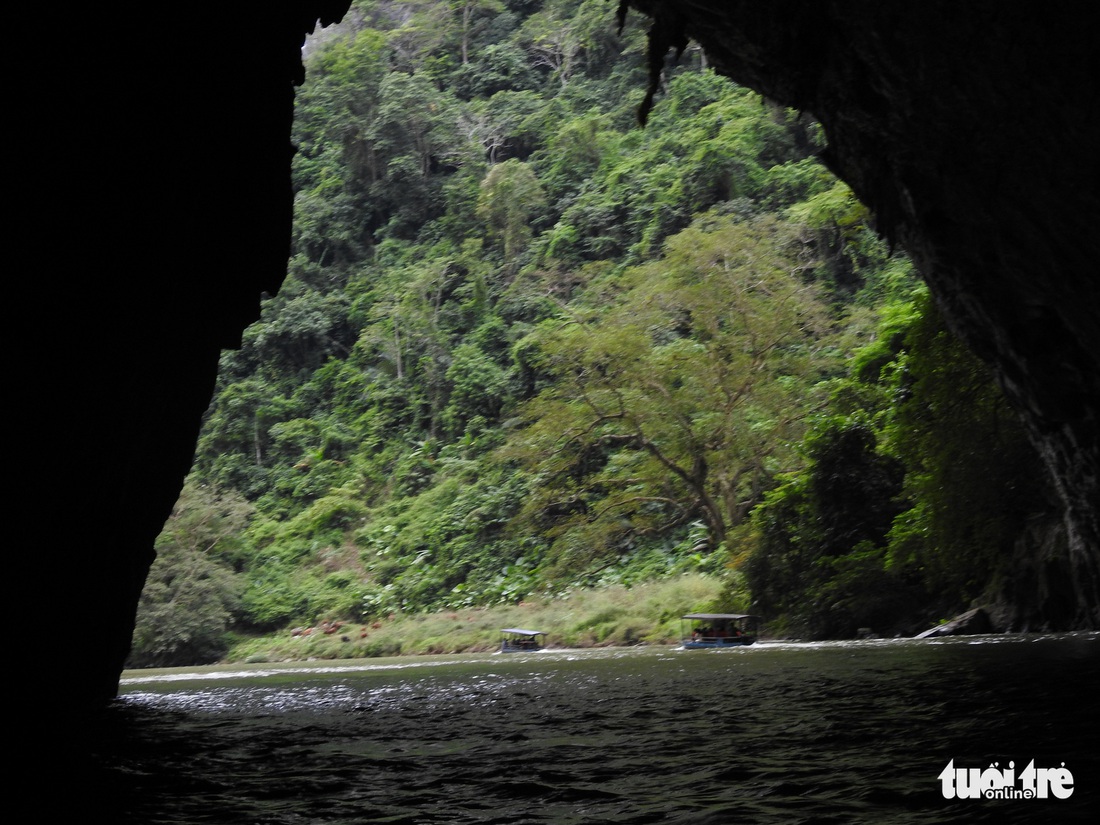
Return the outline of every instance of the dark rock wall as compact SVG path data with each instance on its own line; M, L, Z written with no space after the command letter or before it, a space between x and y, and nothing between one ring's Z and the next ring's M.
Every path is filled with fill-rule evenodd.
M1097 48L1084 3L1060 3L1039 7L988 1L904 3L783 0L632 0L630 5L654 17L657 40L673 44L687 36L701 44L716 70L786 105L812 113L823 125L829 140L826 161L876 213L880 230L912 254L952 326L994 369L1053 474L1065 507L1067 598L1074 602L1072 625L1100 628L1100 527L1100 283L1095 245L1098 224Z
M19 183L14 215L27 227L12 244L18 256L9 274L26 292L16 311L28 328L12 356L26 372L20 395L33 480L21 479L37 518L28 548L40 588L31 591L32 610L60 618L62 634L35 689L55 696L58 713L113 696L128 648L137 602L158 535L189 469L202 414L210 401L220 349L235 345L244 327L258 316L260 294L277 290L285 274L290 243L293 88L302 76L300 50L306 33L345 14L349 0L305 0L286 4L185 4L150 12L64 2L39 11L18 36L18 56L8 76L10 124L9 167Z

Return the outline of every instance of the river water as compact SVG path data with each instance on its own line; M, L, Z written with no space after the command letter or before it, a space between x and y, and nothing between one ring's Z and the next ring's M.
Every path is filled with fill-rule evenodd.
M764 643L740 649L687 651L667 647L425 657L195 671L128 672L95 747L93 785L111 807L111 822L284 825L311 823L489 824L572 823L969 823L1094 822L1100 799L1100 633L804 644ZM939 777L951 759L955 768L1016 767L1063 768L1072 775L1072 795L1062 799L945 799Z

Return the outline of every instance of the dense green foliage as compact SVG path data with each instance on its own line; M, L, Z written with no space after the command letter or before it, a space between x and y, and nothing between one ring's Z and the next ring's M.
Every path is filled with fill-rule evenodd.
M235 352L225 352L188 488L166 533L143 605L134 661L150 664L215 655L224 628L267 630L337 618L366 621L395 612L503 604L589 585L626 584L693 571L727 578L731 600L748 609L746 577L757 609L819 636L884 622L899 593L918 605L931 585L973 595L982 570L1010 537L1013 525L994 510L1017 505L976 480L990 474L1030 472L1027 454L982 370L934 324L905 258L888 250L869 227L869 215L815 157L822 139L815 124L711 73L692 51L673 69L644 130L635 119L646 85L644 31L631 19L620 33L604 0L359 0L343 24L317 36L306 51L307 80L297 97L294 242L287 281ZM227 502L243 503L229 545L180 525L214 523ZM179 585L187 577L210 598L191 611ZM971 394L952 410L941 397L961 385Z
M854 635L859 627L907 628L917 616L934 619L975 599L1007 572L1014 546L1030 517L1054 511L1052 490L1037 455L986 368L948 332L926 293L920 291L909 301L884 307L879 337L856 354L848 376L836 383L828 414L816 418L803 446L807 459L802 470L783 478L753 513L752 556L746 567L748 583L761 611L784 619L796 633L820 637Z
M131 658L131 666L150 667L217 660L226 650L228 629L241 614L239 567L244 563L242 533L252 508L237 494L215 495L208 489L189 483L185 488L173 513L157 541L157 559L146 582L140 602Z

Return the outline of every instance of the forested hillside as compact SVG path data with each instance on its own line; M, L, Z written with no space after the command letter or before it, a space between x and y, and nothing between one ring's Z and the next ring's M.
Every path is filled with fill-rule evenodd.
M776 628L815 637L852 635L858 627L897 628L964 605L997 581L1028 518L1052 509L1038 462L985 370L946 332L906 259L877 237L871 216L816 158L825 141L815 123L714 75L692 48L668 69L645 129L636 119L648 83L643 20L628 18L621 32L606 0L362 0L339 26L319 33L306 45L307 78L297 97L294 230L288 278L236 351L227 352L184 493L158 544L159 555L142 600L132 663L167 664L212 660L225 651L226 631L268 631L327 620L371 621L396 613L476 606L699 572L725 580L725 607L761 612Z

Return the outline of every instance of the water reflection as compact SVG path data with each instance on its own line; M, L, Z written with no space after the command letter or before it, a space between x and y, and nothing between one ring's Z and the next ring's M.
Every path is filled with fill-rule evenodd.
M128 675L99 755L104 783L134 822L360 823L368 822L429 823L1033 822L1040 809L1062 821L1084 821L1099 777L1094 743L1100 739L1094 696L1100 673L1100 635L760 645L728 650L682 651L666 648L460 656ZM944 800L937 777L949 760L976 768L1009 758L1053 765L1064 761L1078 781L1073 798L1055 801Z

